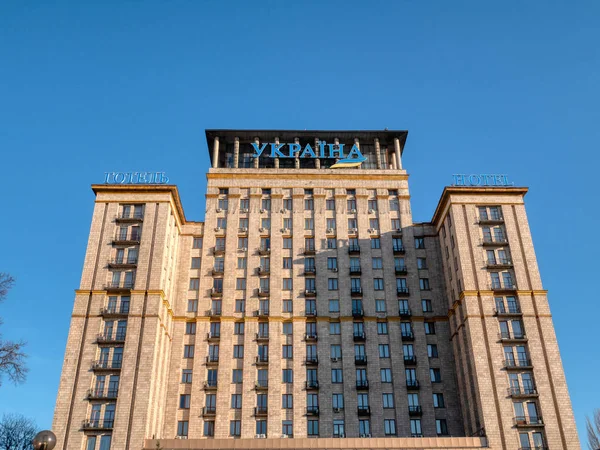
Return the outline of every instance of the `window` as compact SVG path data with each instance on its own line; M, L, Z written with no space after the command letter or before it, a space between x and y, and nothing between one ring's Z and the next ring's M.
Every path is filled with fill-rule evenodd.
M380 249L381 247L380 238L372 238L371 241L371 248L374 249Z
M384 431L386 436L394 436L397 434L396 431L396 423L395 419L385 419L384 422Z
M261 209L262 209L266 211L270 211L271 209L271 200L269 199L262 199L261 202Z
M246 279L244 278L237 278L236 281L236 289L239 290L245 290L246 288Z
M283 263L282 265L283 269L292 269L292 258L290 257L284 257L283 259Z
M328 281L328 290L338 290L338 279L336 278L329 278Z
M430 376L431 382L441 382L441 373L439 368L431 368L430 371Z
M333 437L339 438L344 437L345 437L345 433L344 420L334 420L333 423Z
M304 227L305 230L314 230L314 219L312 218L305 218L305 222Z
M422 437L421 423L421 419L411 419L410 421L411 435L413 437Z
M427 345L428 357L431 358L438 358L438 352L437 345L435 344L429 344Z
M334 383L342 383L343 381L342 369L332 369L331 372L331 382Z
M234 325L234 335L243 335L245 326L244 328L245 323L243 322L235 322Z
M293 331L293 323L291 322L284 322L282 325L282 333L285 335L292 335Z
M335 199L333 198L330 198L326 199L326 210L335 210Z
M233 358L242 359L244 356L244 346L242 345L234 345L233 350Z
M338 299L330 299L329 302L329 312L338 313L340 312L340 308L339 301Z
M386 312L386 307L385 300L383 299L376 299L375 302L376 308L376 312L380 312L382 313Z
M86 450L95 450L96 442L96 436L88 436L87 439L86 446Z
M429 278L420 278L420 289L423 290L430 290Z
M282 434L285 435L289 436L293 436L293 421L291 420L283 420L282 423Z
M312 198L308 198L304 200L304 209L307 210L313 210L314 208L314 201Z
M434 393L433 396L433 402L434 408L445 408L445 406L443 394L439 393Z
M291 394L282 394L282 408L285 409L293 409L293 395Z
M199 290L199 278L191 278L189 284L189 290Z
M232 383L236 384L240 384L243 383L243 370L241 369L233 369L232 372Z
M282 312L288 313L292 313L293 311L293 303L291 299L287 299L282 301Z
M380 369L381 382L384 383L391 383L392 381L392 376L391 369L387 368L383 368L385 369Z
M447 423L445 419L436 419L436 431L438 435L448 435Z
M282 348L282 355L283 359L293 359L293 346L291 345L283 345Z
M188 435L188 421L178 421L177 436L183 436L187 437Z
M196 299L190 299L189 301L188 299L188 304L187 311L190 312L197 312L198 310L198 300Z
M424 249L425 247L425 241L423 237L416 237L415 240L415 247L418 249Z
M283 204L284 208L285 209L289 211L293 210L293 199L291 198L287 198L283 200Z
M341 346L336 344L334 344L330 346L330 357L333 358L341 359Z
M369 219L369 227L374 230L379 230L379 220L377 219Z
M319 421L317 420L308 420L307 427L308 425L307 432L308 436L318 436L319 434Z
M341 331L341 329L340 322L330 322L330 334L333 335L340 335Z
M349 212L355 212L356 210L356 200L354 199L348 199L347 202L347 208Z
M372 269L382 269L383 265L382 264L382 258L380 257L373 257L372 260Z
M245 310L245 300L243 299L236 299L235 304L235 311L238 312L244 312Z
M292 246L293 242L292 238L283 238L283 248L286 249L292 249Z
M190 404L191 396L190 394L182 394L180 395L179 408L182 409L188 409L190 408Z
M284 278L282 281L282 290L284 290L291 291L293 286L292 279L293 278Z
M196 334L196 322L186 322L186 327L185 334L191 335Z
M334 408L343 409L344 407L344 399L343 394L339 393L335 393L333 394L332 395L332 407Z
M387 335L388 333L388 323L386 322L377 322L377 328L378 334L383 335Z
M384 393L382 394L383 404L383 408L385 409L389 409L394 408L394 398L392 393Z
M192 370L190 369L183 369L182 372L182 376L181 383L185 383L187 384L192 383Z
M328 270L337 270L337 258L335 257L328 257L327 260L327 266Z
M389 358L390 356L389 344L379 344L379 357L382 358Z
M334 238L327 238L326 243L327 249L336 249L337 247L337 240Z
M194 356L194 345L185 345L184 348L184 358L193 358Z
M351 230L356 230L358 227L357 223L357 219L353 218L349 218L351 219L348 219L348 229Z
M230 423L230 436L239 437L241 434L241 421L239 420L231 420Z
M203 241L201 237L194 237L193 240L193 248L196 249L201 249Z
M417 258L417 265L418 269L427 269L427 267L426 258L422 258L421 257Z
M379 291L380 291L384 290L384 287L383 278L375 278L373 279L374 285L374 290Z
M399 211L399 203L398 199L394 198L393 198L389 200L389 205L390 211ZM401 227L397 226L399 227L394 227L394 229L398 229Z
M237 260L237 268L240 269L246 269L247 265L247 259L244 257L238 257Z
M423 312L431 312L433 311L432 307L432 303L431 300L427 299L424 299L420 302L422 302L422 308Z
M199 257L192 257L191 260L191 268L194 269L199 269L201 266L201 258Z
M231 403L230 408L235 409L241 409L242 403L242 395L240 394L232 394L231 397Z
M293 370L291 369L282 369L282 383L293 383Z
M425 334L427 335L431 335L435 334L435 323L433 322L424 322Z

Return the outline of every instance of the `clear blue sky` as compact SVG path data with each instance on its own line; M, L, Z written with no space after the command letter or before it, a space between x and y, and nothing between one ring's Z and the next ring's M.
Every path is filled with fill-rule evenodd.
M600 385L595 381L600 367L596 319L600 314L597 286L598 224L597 151L600 138L599 85L600 2L534 1L485 2L479 1L345 1L178 1L1 2L0 9L0 271L12 272L18 283L0 309L5 338L26 338L31 373L24 385L13 387L7 380L0 389L0 412L19 412L35 418L41 427L50 427L74 296L80 277L94 200L89 184L103 182L103 171L165 171L179 188L188 219L203 220L205 177L209 159L203 135L204 128L409 129L403 162L409 173L414 220L429 221L443 187L452 182L451 173L507 173L516 184L531 187L526 202L542 277L549 297L579 430L583 432L584 416L600 405Z

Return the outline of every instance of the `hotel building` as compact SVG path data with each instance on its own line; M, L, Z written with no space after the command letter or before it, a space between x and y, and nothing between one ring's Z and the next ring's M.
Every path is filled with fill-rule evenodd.
M580 449L579 442L547 298L540 278L524 204L527 188L501 185L446 186L430 222L412 222L407 172L401 163L407 131L206 130L212 166L209 170L204 223L187 220L175 185L107 183L92 186L95 203L81 283L77 289L53 424L60 450L254 448L385 449ZM357 167L332 168L354 145L366 159Z

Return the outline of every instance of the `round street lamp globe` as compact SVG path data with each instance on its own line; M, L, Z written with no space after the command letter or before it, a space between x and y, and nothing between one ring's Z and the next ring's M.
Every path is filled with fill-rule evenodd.
M34 450L51 450L55 448L56 442L56 437L53 432L48 430L45 430L38 433L34 438L32 442Z

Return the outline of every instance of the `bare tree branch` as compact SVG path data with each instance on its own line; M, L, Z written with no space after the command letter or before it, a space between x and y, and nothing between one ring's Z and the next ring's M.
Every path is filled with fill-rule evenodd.
M588 417L586 415L586 426L588 438L588 446L590 450L600 450L600 409L595 409L593 415L593 421Z
M9 290L13 287L15 281L14 278L7 273L0 272L0 303L4 300L7 295Z
M1 332L0 335L0 387L2 384L2 379L5 374L15 383L20 383L24 381L28 370L25 364L25 360L27 356L24 352L23 349L26 344L22 341L16 342L10 341L3 341ZM5 299L10 289L14 284L14 278L7 273L0 272L0 303ZM2 320L0 316L0 325L2 325ZM4 449L0 445L0 450Z
M21 415L13 414L5 414L0 421L0 450L28 450L32 448L32 441L38 431L37 426L33 420Z

